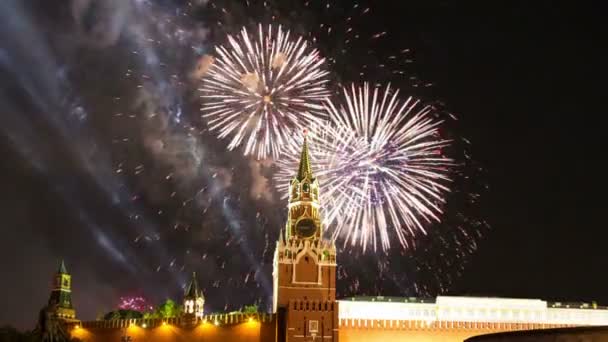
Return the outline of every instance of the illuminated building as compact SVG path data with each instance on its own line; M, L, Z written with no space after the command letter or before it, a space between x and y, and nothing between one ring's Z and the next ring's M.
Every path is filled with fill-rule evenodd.
M536 299L485 298L440 296L435 299L402 298L388 297L357 297L339 301L340 335L341 341L387 341L405 339L416 341L462 341L469 337L497 332L588 326L608 326L608 308L586 303L552 303Z
M321 221L319 197L319 182L313 174L305 138L298 171L289 186L288 216L284 235L282 229L275 251L273 277L274 284L273 303L273 312L277 314L280 327L278 333L279 337L286 342L299 341L306 341L317 338L322 341L333 342L338 341L338 303L336 299L336 249L334 244L324 239Z
M55 315L59 318L67 320L73 320L76 316L71 297L71 276L68 272L63 260L62 260L54 277L53 286L48 303L49 307L52 307Z
M288 217L285 227L280 232L275 251L273 275L273 313L203 315L204 298L194 275L184 294L185 313L180 317L164 319L131 319L69 323L72 335L88 342L122 341L127 336L132 341L173 341L304 342L322 341L326 342L409 341L439 342L462 341L474 336L495 333L573 327L608 326L608 308L586 303L552 303L537 299L484 298L441 296L434 299L387 297L358 297L336 300L336 267L338 261L334 244L324 239L320 215L319 182L312 172L305 140L301 155L299 168L289 187ZM62 263L51 299L63 305L57 312L66 317L74 317L70 296L70 278Z
M184 314L193 316L196 319L202 319L204 312L204 297L202 292L199 288L198 283L196 277L196 273L193 273L192 278L189 284L186 288L184 296Z

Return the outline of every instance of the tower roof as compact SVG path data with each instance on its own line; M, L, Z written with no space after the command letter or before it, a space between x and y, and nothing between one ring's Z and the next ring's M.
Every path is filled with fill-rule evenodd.
M66 274L68 273L63 259L62 259L59 266L58 271L58 273Z
M300 162L297 177L298 181L300 181L307 177L310 179L313 179L312 169L311 168L307 142L306 131L304 133L304 138L303 147L301 153Z
M200 291L196 277L196 272L192 272L192 278L189 284L186 289L185 294L185 298L195 298L202 297L202 292Z

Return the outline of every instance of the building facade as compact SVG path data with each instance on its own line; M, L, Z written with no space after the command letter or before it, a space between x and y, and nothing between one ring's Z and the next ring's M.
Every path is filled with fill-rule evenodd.
M608 326L608 308L586 303L552 303L535 299L480 298L442 296L432 299L386 297L358 297L336 300L336 276L337 258L335 245L324 239L319 197L319 183L312 170L305 139L297 172L289 187L288 218L285 227L280 232L275 251L273 273L273 313L205 315L203 310L204 298L194 275L186 289L183 301L185 310L183 316L167 319L134 319L82 322L74 321L75 313L71 300L71 278L62 262L57 274L49 303L57 305L56 316L64 319L73 336L87 342L108 341L226 341L253 342L331 342L406 341L438 342L463 341L473 336L503 332L575 327Z
M183 301L184 315L188 316L195 320L199 320L203 318L204 314L204 296L198 285L198 283L195 272L193 272L191 281L186 288L184 295Z
M608 326L608 308L586 303L552 303L537 299L486 298L440 296L434 299L383 297L358 297L340 300L339 329L341 341L355 342L364 341L397 341L401 340L416 341L462 341L474 336L503 332L510 332L575 327Z

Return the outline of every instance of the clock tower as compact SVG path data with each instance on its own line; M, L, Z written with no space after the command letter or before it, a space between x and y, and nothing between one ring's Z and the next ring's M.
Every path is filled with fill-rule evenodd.
M338 342L338 303L336 299L336 249L333 243L323 238L323 228L320 211L318 179L312 173L307 143L305 136L298 170L289 187L288 216L284 232L281 230L274 257L273 285L273 311L278 314L278 321L277 341L297 342L317 341Z

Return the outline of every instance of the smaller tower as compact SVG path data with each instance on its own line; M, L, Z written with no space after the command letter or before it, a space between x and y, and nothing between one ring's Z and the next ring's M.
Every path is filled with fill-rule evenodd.
M184 296L184 314L187 315L192 316L196 319L202 319L204 312L204 304L205 300L202 292L199 288L195 272L193 272L191 280L189 284L186 288Z
M48 304L49 308L53 308L55 316L61 319L68 320L75 320L75 311L73 307L71 296L71 276L67 271L64 261L62 260L54 277L53 287L51 293Z

